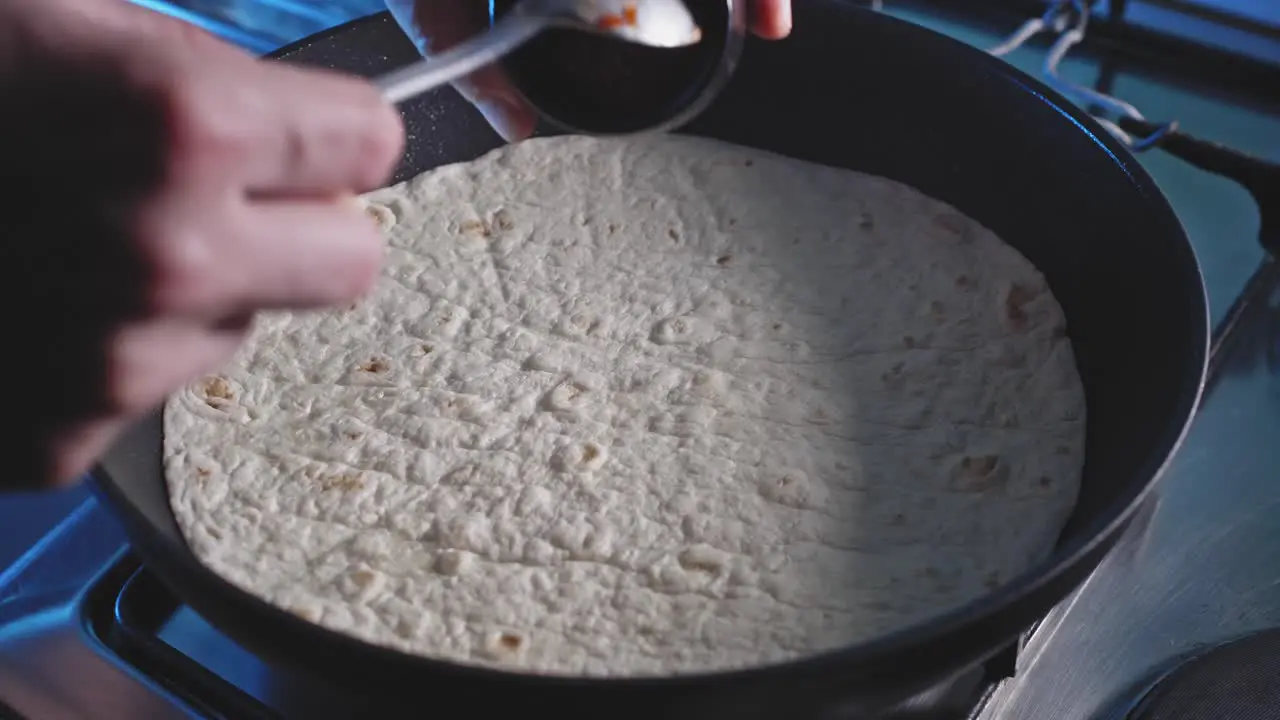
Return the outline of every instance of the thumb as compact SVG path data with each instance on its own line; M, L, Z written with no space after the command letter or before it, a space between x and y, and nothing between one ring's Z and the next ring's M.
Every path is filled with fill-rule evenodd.
M440 52L487 30L488 24L487 3L464 0L386 0L386 5L400 27L424 56ZM521 97L498 66L490 65L453 84L456 90L479 110L494 130L508 142L525 139L533 133L537 120L536 112Z

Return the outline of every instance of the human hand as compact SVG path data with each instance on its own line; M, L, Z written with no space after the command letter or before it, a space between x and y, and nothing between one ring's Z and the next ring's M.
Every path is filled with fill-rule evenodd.
M476 0L386 0L386 5L400 26L424 55L442 51L485 30L488 25L488 3ZM498 66L489 66L454 84L455 88L480 111L497 133L509 142L524 139L531 135L537 123L536 113L509 84ZM791 0L754 0L751 4L751 29L757 35L766 39L782 39L791 32Z
M0 198L0 298L10 314L0 366L15 430L7 436L5 452L23 456L0 479L0 485L38 487L74 479L91 466L126 424L156 407L168 393L224 362L235 352L257 311L272 308L308 308L353 300L375 281L383 245L375 225L345 195L384 184L399 157L404 136L398 113L365 81L257 60L183 23L119 0L8 0L0 5L0 172L10 180Z

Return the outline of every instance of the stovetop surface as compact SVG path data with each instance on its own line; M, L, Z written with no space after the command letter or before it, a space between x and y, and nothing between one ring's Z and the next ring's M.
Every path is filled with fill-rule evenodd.
M1174 458L1154 496L1121 541L1083 586L1043 621L1021 652L1015 677L1000 688L982 720L1121 720L1147 687L1174 664L1201 649L1256 630L1280 626L1280 441L1280 385L1276 363L1280 324L1280 268L1270 263L1262 269L1259 293L1218 356L1219 367L1183 447Z
M1259 242L1259 210L1242 187L1155 150L1140 156L1182 219L1203 264L1213 320L1220 325L1233 302L1245 295L1239 320L1221 348L1201 410L1153 499L1121 542L1080 590L1051 613L1027 640L1013 677L1000 683L975 715L978 720L1120 720L1151 681L1187 654L1253 630L1280 625L1280 396L1280 271L1267 260ZM289 717L349 716L359 709L257 661L172 600L131 558L123 535L104 508L82 490L53 500L69 516L0 576L0 700L28 718L215 717L253 718L266 711ZM1280 157L1280 90L1273 93L1270 109L1181 80L1083 54L1062 64L1063 77L1090 86L1107 74L1112 93L1134 104L1152 119L1177 119L1184 130L1263 156ZM201 24L255 51L263 52L307 34L380 9L379 0L138 0ZM934 12L928 2L901 4L888 0L886 10L983 48L993 46L1014 26L997 28ZM1018 49L1006 59L1032 74L1040 71L1044 47ZM31 499L0 503L0 528L17 513L30 514Z

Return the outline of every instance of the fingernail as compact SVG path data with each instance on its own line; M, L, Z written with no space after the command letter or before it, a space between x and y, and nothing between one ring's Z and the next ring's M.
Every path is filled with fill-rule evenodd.
M531 114L523 104L507 96L487 96L475 100L474 104L494 130L507 142L515 142L525 139L532 133L533 125Z

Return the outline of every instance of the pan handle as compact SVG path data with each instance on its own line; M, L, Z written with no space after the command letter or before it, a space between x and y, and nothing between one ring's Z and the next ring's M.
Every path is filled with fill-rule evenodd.
M1260 242L1269 253L1280 257L1280 162L1275 162L1233 149L1218 143L1194 136L1179 129L1175 123L1164 125L1125 116L1119 119L1119 126L1127 132L1152 138L1152 144L1194 166L1237 182L1250 192L1258 206L1261 218Z

